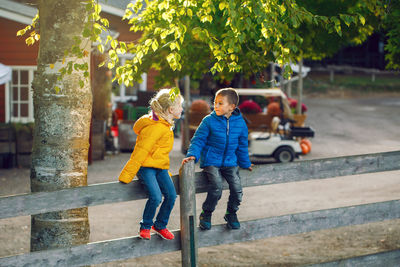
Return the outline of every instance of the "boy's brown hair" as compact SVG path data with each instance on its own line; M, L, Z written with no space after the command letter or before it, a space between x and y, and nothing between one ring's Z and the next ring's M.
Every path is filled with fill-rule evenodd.
M219 90L218 90L215 95L215 97L219 95L224 96L226 96L229 104L233 104L237 107L239 102L239 98L238 94L236 90L232 88L224 88Z

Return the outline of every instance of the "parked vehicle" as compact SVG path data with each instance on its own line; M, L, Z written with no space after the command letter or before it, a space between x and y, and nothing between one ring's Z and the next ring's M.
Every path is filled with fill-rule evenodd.
M280 131L276 132L251 132L249 135L249 151L251 156L260 157L272 157L278 162L290 162L304 153L301 143L302 138L310 137L314 137L314 131L309 127L292 127L287 130Z
M311 145L305 149L306 144L302 145L302 140L309 137L314 137L314 130L310 127L304 127L306 116L305 114L292 114L286 95L278 88L272 89L236 89L240 96L263 96L267 98L274 98L278 100L281 111L278 116L267 112L252 114L242 114L248 123L249 133L249 152L251 156L260 157L272 157L278 162L290 162L300 155L308 153L311 149Z

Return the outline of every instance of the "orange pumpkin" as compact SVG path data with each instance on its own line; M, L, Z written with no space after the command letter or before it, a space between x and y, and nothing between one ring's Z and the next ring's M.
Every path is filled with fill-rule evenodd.
M204 100L200 99L193 101L190 108L190 111L195 113L206 114L210 113L211 111L209 104Z
M312 144L310 140L308 139L302 139L300 143L304 143L305 144L309 147L309 151L311 151L312 147Z
M304 155L309 153L310 149L309 148L305 143L301 143L300 146L301 146L302 152Z
M273 116L280 116L282 112L280 106L280 104L276 102L270 102L272 103L268 104L267 109L268 114L271 114Z

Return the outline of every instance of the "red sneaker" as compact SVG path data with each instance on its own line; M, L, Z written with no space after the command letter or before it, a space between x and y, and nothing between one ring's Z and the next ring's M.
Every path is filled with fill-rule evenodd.
M150 229L143 229L141 228L139 233L139 237L142 239L146 240L150 240L151 236L150 235Z
M152 225L152 230L156 232L155 233L162 237L163 239L170 240L174 239L174 235L166 228L158 230L159 229L157 229L153 226Z

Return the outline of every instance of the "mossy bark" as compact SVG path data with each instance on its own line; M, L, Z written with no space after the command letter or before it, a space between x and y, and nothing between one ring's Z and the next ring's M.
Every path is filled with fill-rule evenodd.
M38 60L38 67L33 84L34 115L35 123L31 170L31 192L49 191L87 185L87 166L92 99L90 84L87 82L82 89L79 85L79 80L83 78L83 73L74 71L70 75L66 75L61 81L57 80L58 73L57 69L62 66L64 51L74 45L74 35L82 40L81 48L90 52L91 42L82 37L82 28L87 18L87 13L83 2L75 0L68 1L58 0L39 0L40 28L40 42ZM89 242L89 225L87 208L70 210L34 215L31 220L31 251L63 247ZM73 60L81 64L85 62L90 66L90 54L84 59L70 57L65 60ZM61 90L55 90L56 85ZM54 64L54 68L49 64Z

